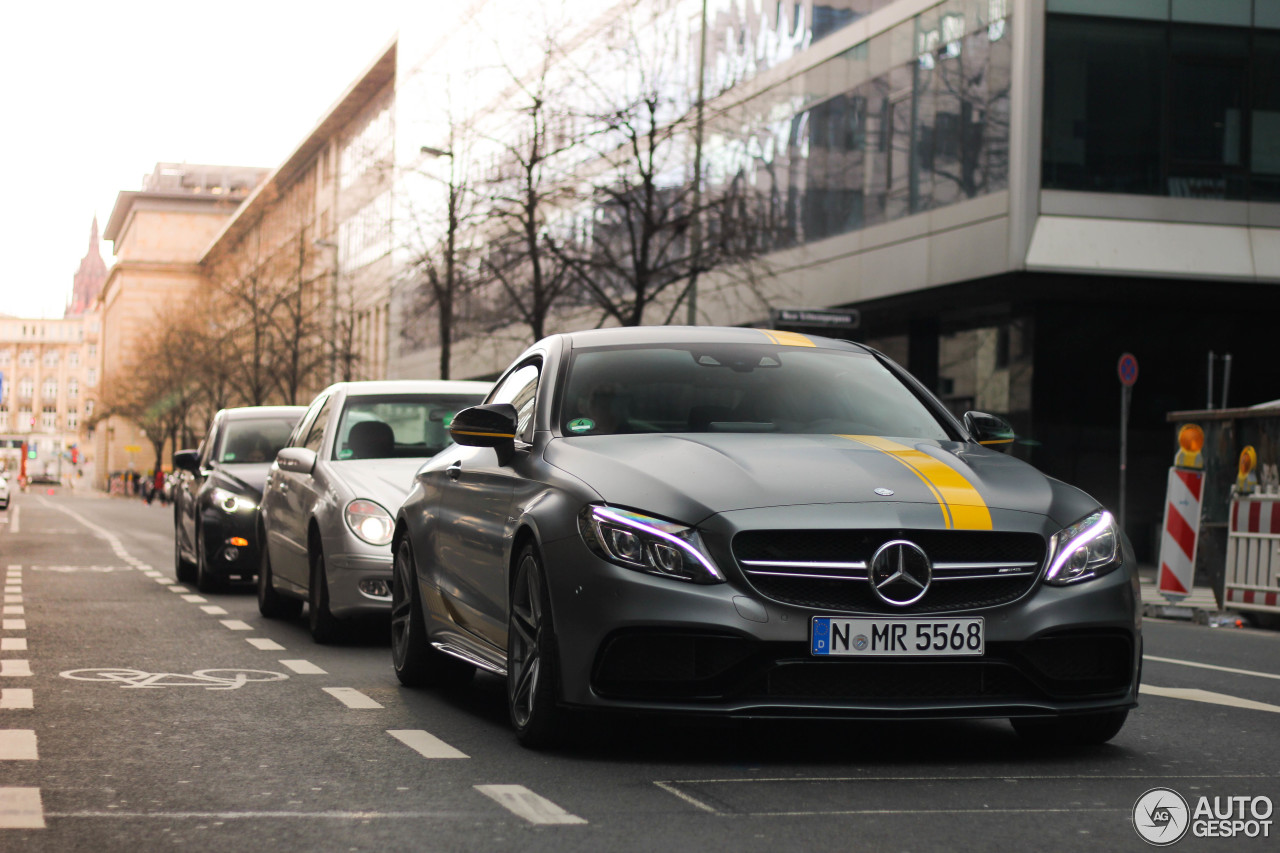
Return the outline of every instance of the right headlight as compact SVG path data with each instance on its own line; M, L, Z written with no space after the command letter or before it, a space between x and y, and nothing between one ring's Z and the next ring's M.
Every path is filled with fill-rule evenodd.
M1056 585L1066 585L1107 574L1118 566L1119 546L1119 532L1113 516L1105 510L1099 510L1052 536L1049 568L1046 574L1046 582Z
M357 499L348 503L344 511L344 517L348 526L357 537L366 543L377 546L388 545L391 541L394 530L394 520L386 509L371 500Z
M597 555L620 566L656 575L702 584L722 583L726 579L712 560L695 529L627 510L602 505L588 505L579 515L580 530L586 543Z

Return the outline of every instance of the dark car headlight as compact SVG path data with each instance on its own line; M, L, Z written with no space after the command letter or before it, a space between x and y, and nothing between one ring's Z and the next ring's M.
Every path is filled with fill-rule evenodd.
M1119 532L1113 516L1105 510L1099 510L1054 535L1051 541L1049 569L1046 574L1046 582L1056 585L1065 585L1105 575L1119 566Z
M214 488L211 493L212 503L227 513L232 514L242 511L252 511L257 509L258 503L250 498L222 488Z
M590 504L579 515L579 526L585 542L597 555L620 566L655 575L703 584L721 583L726 580L706 550L697 531L692 528L627 510Z
M394 530L394 520L387 510L375 502L364 499L357 499L349 502L344 511L344 517L348 526L357 537L366 543L377 546L390 544Z

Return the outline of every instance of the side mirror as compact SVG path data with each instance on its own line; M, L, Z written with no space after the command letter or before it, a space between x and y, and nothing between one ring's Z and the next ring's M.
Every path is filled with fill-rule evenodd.
M193 473L198 473L199 469L199 452L195 450L182 450L173 453L173 464L175 469L186 471Z
M507 464L514 449L514 440L518 425L518 413L514 406L508 403L479 405L464 409L455 415L449 428L451 438L457 445L480 447L496 448L500 464Z
M1007 452L1014 442L1015 434L1011 425L1002 418L982 412L971 411L964 414L963 422L966 429L970 434L973 440L986 447Z
M275 463L280 470L289 472L310 475L314 469L318 455L310 448L296 447L285 447L278 452Z

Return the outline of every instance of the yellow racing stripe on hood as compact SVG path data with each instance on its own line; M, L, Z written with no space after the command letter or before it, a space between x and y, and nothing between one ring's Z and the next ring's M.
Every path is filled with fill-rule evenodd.
M912 472L930 489L942 510L945 526L949 529L972 530L991 530L993 526L989 508L975 487L956 469L931 455L883 437L863 435L840 435L840 437L883 452Z
M816 344L806 336L798 333L772 330L766 330L762 329L760 330L773 344L783 346L816 347Z

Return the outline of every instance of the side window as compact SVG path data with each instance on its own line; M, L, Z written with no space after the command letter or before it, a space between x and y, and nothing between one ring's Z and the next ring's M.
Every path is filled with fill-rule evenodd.
M319 454L328 415L331 409L332 396L326 398L316 415L315 419L307 431L303 446Z
M518 415L517 438L528 443L532 439L536 393L540 374L540 363L530 363L519 368L509 375L491 394L488 403L510 403L516 408Z
M304 447L305 439L321 406L326 402L327 398L313 401L290 435L288 446L293 447Z
M210 460L216 458L217 449L215 445L219 436L219 423L215 420L214 424L210 427L210 431L202 442L199 449L199 463L201 468L208 468Z

